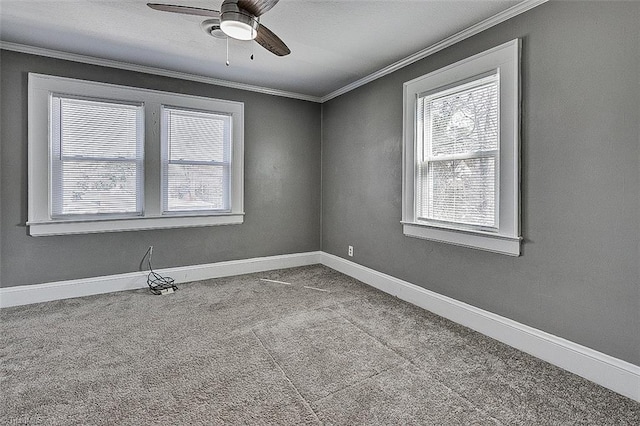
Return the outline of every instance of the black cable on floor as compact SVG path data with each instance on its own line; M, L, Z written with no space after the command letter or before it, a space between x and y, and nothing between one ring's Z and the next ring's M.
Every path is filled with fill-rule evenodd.
M152 255L153 247L151 245L143 257L143 262L146 256L147 257L149 272L147 278L147 283L149 287L151 292L156 295L159 295L178 290L178 287L174 283L174 279L170 277L165 277L153 271L152 264Z

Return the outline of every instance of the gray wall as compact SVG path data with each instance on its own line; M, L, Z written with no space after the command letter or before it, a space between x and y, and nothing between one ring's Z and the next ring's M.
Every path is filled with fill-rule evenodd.
M640 276L639 272L640 208L640 131L640 3L550 2L401 70L323 104L322 225L322 250L346 258L348 244L355 246L355 262L628 361L640 366ZM403 236L401 227L402 119L402 83L515 38L523 39L522 190L523 255L517 258Z
M0 271L3 287L134 271L148 245L154 244L154 265L159 268L321 249L346 258L347 244L355 245L355 262L640 365L640 290L639 286L640 196L640 79L640 3L600 3L556 2L545 4L408 67L321 105L208 85L9 52L0 50L0 196ZM246 219L244 225L57 237L28 237L24 225L27 215L27 76L28 71L242 101L246 108L245 201ZM401 224L401 189L402 83L517 37L523 38L522 194L523 198L523 256L516 258L402 236ZM322 246L320 222L320 191L322 195ZM322 192L320 178L320 148L322 152Z
M148 245L154 245L153 263L156 268L208 263L228 260L320 250L320 104L145 74L81 64L1 50L0 55L1 164L0 263L3 287L115 274L136 271ZM238 225L66 236L29 237L25 225L27 216L27 72L34 72L245 102L245 223Z

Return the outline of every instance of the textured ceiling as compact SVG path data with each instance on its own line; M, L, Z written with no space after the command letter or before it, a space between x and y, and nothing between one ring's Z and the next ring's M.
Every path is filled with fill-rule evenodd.
M261 22L279 36L293 52L285 57L276 57L254 42L229 41L230 66L225 66L226 42L207 35L199 26L205 18L157 11L146 7L146 0L0 0L0 40L8 42L136 64L301 94L320 98L516 5L522 1L492 0L447 0L392 0L380 1L348 0L336 1L282 0L262 17ZM221 0L202 1L198 0L153 0L159 2L192 6L219 10ZM256 59L250 60L253 51Z

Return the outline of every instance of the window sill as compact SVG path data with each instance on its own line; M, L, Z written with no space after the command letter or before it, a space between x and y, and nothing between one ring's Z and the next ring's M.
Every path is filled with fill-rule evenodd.
M207 216L172 216L97 220L85 221L67 221L27 222L30 236L41 236L98 233L173 228L208 226L239 224L243 223L244 213Z
M478 231L478 232L446 228L432 227L427 225L408 222L403 222L403 231L404 235L417 238L425 239L488 251L513 256L520 256L520 247L521 237L514 237Z

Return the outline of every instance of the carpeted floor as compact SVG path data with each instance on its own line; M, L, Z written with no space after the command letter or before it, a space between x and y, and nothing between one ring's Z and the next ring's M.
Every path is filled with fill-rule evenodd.
M4 309L0 311L0 423L33 425L154 424L271 424L402 425L517 424L640 424L640 404L447 320L403 302L321 265L182 284L176 294L154 297L145 289ZM282 281L290 285L262 279Z

